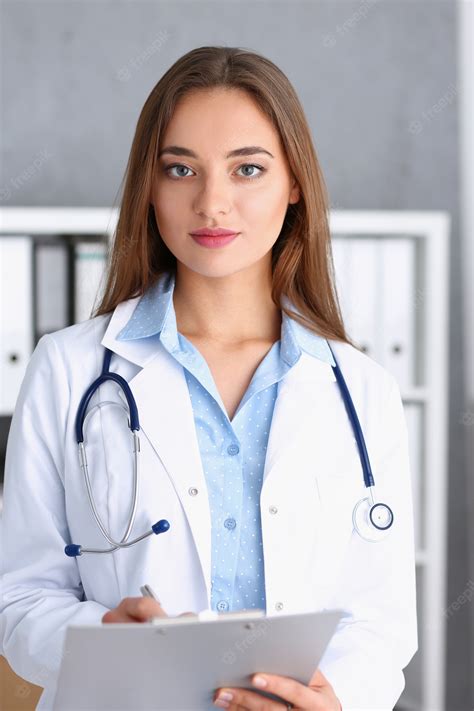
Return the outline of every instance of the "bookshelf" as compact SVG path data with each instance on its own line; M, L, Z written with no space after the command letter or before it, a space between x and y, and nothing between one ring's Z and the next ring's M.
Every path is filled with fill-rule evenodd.
M447 394L449 214L437 211L353 211L335 210L329 213L337 288L348 333L361 348L394 375L400 385L409 431L415 517L419 639L419 649L406 670L406 687L397 706L400 711L444 711L445 662L447 499ZM0 208L0 240L10 248L17 247L18 273L24 275L16 286L23 292L24 330L0 333L0 351L3 387L0 391L0 415L9 416L30 355L40 335L89 317L98 288L107 250L117 222L118 210L109 208L16 208ZM49 302L33 274L39 268L50 275L49 290L52 276L57 295L55 317L48 306ZM0 292L2 315L8 307L6 290ZM6 268L4 252L0 251L0 274ZM56 271L63 264L63 277ZM6 382L13 384L6 393Z

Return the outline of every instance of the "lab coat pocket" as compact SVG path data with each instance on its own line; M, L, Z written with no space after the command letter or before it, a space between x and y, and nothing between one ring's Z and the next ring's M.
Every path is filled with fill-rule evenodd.
M336 575L338 568L342 561L354 531L352 515L356 503L366 495L363 478L363 474L355 441L352 445L348 445L342 457L338 457L336 468L332 467L319 472L315 476L315 487L321 513L322 525L326 539L323 555L325 569L331 577Z

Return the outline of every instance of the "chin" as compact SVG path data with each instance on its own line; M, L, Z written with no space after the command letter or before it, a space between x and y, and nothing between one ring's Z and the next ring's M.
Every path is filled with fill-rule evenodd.
M241 263L236 262L235 258L231 259L216 259L217 255L210 255L198 261L194 260L185 262L178 259L178 270L181 264L188 270L198 274L203 277L214 278L219 278L228 277L252 267L254 263Z

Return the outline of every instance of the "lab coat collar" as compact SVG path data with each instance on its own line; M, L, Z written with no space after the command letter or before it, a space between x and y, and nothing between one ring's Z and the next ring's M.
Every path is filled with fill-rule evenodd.
M147 339L152 339L151 343L156 349L156 338L160 339L169 351L178 350L180 346L178 338L173 296L175 285L175 274L171 271L162 273L151 287L140 297L133 299L133 308L130 312L126 309L121 309L121 316L130 315L126 321L120 318L120 322L125 324L115 333L115 341L120 343L135 342L139 343ZM281 357L291 366L295 364L303 351L316 358L335 366L334 358L326 339L320 336L288 316L282 311L281 339L282 343ZM299 311L284 294L281 303L287 308L301 315ZM148 353L149 348L139 345L137 354L139 358ZM125 349L130 353L131 349Z

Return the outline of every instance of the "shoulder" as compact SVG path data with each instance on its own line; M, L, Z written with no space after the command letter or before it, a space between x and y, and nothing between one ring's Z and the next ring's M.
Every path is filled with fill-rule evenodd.
M398 383L394 375L381 364L365 353L348 343L335 340L327 339L337 361L346 383L366 397L372 396L376 399L386 399L394 390L397 394L399 390Z
M66 356L71 353L72 348L74 353L80 354L85 351L90 352L90 348L100 345L109 327L113 327L114 331L118 331L123 323L127 321L134 309L140 297L132 297L121 302L111 311L106 314L93 317L72 325L45 334L42 338L55 345Z
M347 386L361 425L369 450L379 457L385 456L386 452L395 451L400 441L406 448L407 436L407 428L403 401L399 384L394 375L377 361L348 343L328 339Z
M58 353L62 356L65 361L69 361L73 356L76 361L100 345L113 313L111 313L94 317L81 322L46 334L41 338L36 347L38 349L43 348Z
M48 333L49 338L54 341L59 348L64 348L70 346L76 346L86 342L90 345L91 343L96 342L100 343L103 337L108 324L114 312L94 317L61 329Z
M99 350L101 341L110 318L110 314L92 318L76 324L44 334L37 343L27 363L19 395L19 399L33 392L38 396L43 390L51 397L54 390L54 402L58 408L66 408L71 391L76 385L81 386L83 379L91 379L94 367L97 371L100 365Z

